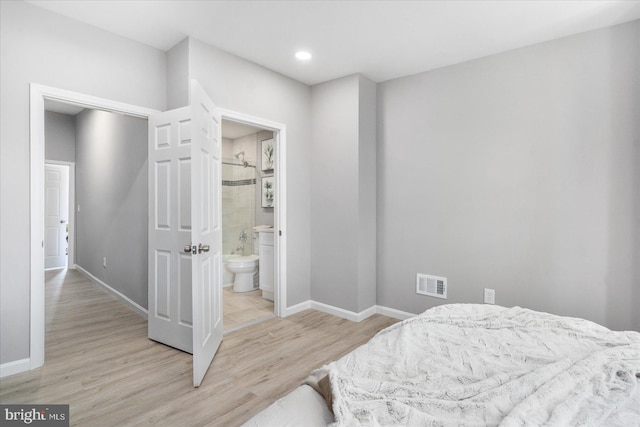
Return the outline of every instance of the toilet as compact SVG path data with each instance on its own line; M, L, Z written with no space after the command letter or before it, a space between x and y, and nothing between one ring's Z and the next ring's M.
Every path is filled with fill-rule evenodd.
M249 256L241 256L228 259L226 266L229 271L235 274L235 277L233 287L234 292L246 292L256 290L258 287L258 275L259 257L256 255L251 255Z

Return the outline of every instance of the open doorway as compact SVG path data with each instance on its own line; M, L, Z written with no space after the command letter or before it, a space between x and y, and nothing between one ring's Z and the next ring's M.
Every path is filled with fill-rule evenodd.
M224 331L229 332L274 317L274 276L273 237L275 221L274 206L274 187L275 155L274 132L257 126L222 119L222 225L223 247L223 299Z
M150 109L60 89L31 83L30 122L31 142L30 146L31 218L30 260L31 268L31 290L30 355L27 369L34 369L43 365L44 359L45 326L44 281L44 227L45 119L45 101L55 101L80 107L106 111L147 119L158 112ZM285 159L286 127L282 124L249 116L229 110L221 109L222 118L236 122L254 125L266 130L274 131L274 143L276 147L276 167L273 174L275 184L274 205L274 315L282 317L286 315L286 246L286 170Z

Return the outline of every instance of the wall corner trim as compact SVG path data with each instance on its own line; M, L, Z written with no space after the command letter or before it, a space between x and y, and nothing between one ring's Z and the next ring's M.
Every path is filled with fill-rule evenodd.
M148 310L138 304L120 292L105 283L96 277L80 266L76 264L75 268L93 282L103 287L106 291L127 304L128 306L138 314L145 319L148 319Z
M358 313L312 300L308 300L287 308L286 313L286 317L308 309L312 309L339 317L356 322L362 321L375 314L379 314L399 320L404 320L416 316L416 314L378 305L374 305Z
M297 304L290 307L287 307L282 317L286 317L311 308L311 302L312 301L308 300Z
M30 358L27 358L18 360L1 364L0 367L0 378L2 378L16 374L28 371L32 369L31 362Z
M376 305L372 306L358 313L333 306L326 304L314 301L310 301L310 308L339 317L356 322L359 322L367 318L376 313Z
M376 308L376 313L400 320L404 320L416 316L416 314L403 311L391 308L377 305Z

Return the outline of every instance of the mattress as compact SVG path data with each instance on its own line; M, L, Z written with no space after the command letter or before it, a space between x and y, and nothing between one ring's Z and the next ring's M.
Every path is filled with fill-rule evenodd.
M242 427L326 427L335 421L333 414L329 410L323 397L310 386L304 384L277 401L245 423ZM632 396L619 410L615 411L602 423L600 427L640 427L640 380L638 380Z
M250 425L308 425L311 419L322 425L333 422L335 426L374 425L591 425L624 426L640 425L640 334L636 332L615 332L586 320L557 316L516 307L510 308L486 305L452 304L437 307L382 331L364 345L311 375L308 381L323 397L304 386L277 402L255 418ZM301 424L282 424L300 415L301 408L305 418ZM328 399L335 416L334 421L327 406L319 404Z

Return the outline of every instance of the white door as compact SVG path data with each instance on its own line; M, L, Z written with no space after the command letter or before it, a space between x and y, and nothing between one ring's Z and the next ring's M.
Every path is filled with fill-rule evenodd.
M221 281L222 251L220 198L221 194L221 150L220 113L196 81L191 82L191 106L152 115L149 119L149 292L148 334L150 338L193 354L194 386L199 386L222 340L222 314Z
M191 224L191 110L188 106L178 109L160 113L149 117L149 150L148 165L149 178L148 281L148 337L152 339L190 353L192 352L192 287ZM184 245L188 245L189 252L185 251Z
M222 310L222 238L221 215L221 116L219 111L197 82L191 80L191 99L193 134L191 150L193 162L192 173L192 241L199 254L193 256L192 283L193 319L193 364L194 386L199 386L221 342L223 333Z
M67 224L69 216L69 170L68 166L47 164L45 166L45 269L67 268Z

